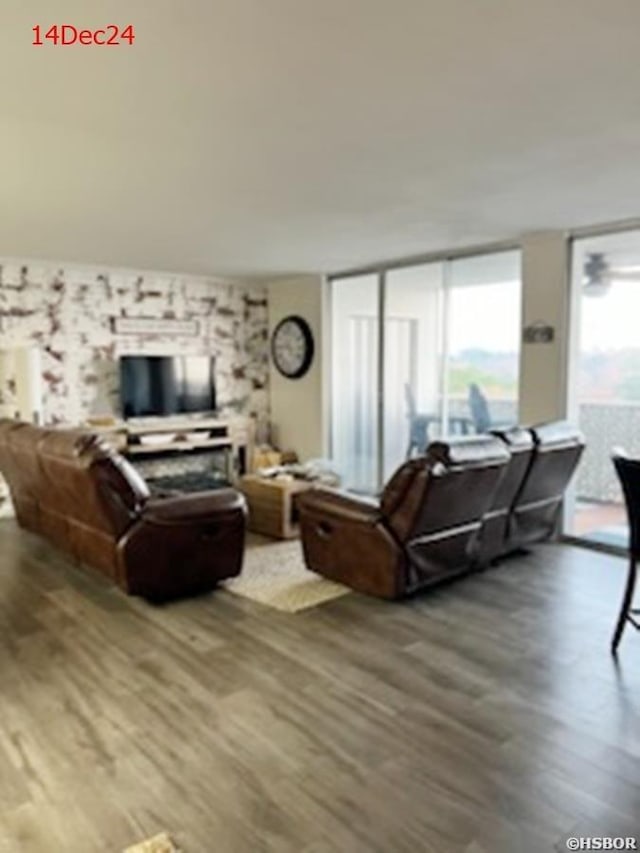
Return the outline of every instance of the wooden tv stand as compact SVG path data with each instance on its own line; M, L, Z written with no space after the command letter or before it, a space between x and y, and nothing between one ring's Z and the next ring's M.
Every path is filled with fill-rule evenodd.
M250 458L253 444L253 421L249 418L236 418L228 420L213 418L176 418L166 417L135 421L118 421L110 425L88 424L117 450L134 462L138 459L165 457L181 454L207 451L219 451L225 454L225 472L230 481L235 479L238 472L243 473Z

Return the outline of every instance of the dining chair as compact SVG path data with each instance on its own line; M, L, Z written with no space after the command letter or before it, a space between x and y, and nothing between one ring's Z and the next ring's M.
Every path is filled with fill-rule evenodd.
M469 435L474 432L474 423L469 417L460 415L449 415L443 431L442 426L442 417L440 413L418 413L413 389L410 384L404 383L405 397L409 427L409 437L405 459L410 460L415 454L419 455L424 453L431 439L436 437L430 434L432 428L438 437Z
M623 450L615 449L611 458L621 484L626 506L629 528L629 562L628 575L621 608L613 635L611 648L613 655L617 654L618 647L627 622L640 631L640 622L636 620L640 613L640 609L632 607L637 576L637 562L640 557L640 459L629 458Z
M468 397L467 399L469 411L471 416L470 421L474 428L476 433L483 433L494 429L503 430L514 426L514 420L507 420L497 421L492 418L488 399L477 383L473 382L468 385Z
M406 460L410 459L415 454L423 454L429 442L429 428L434 419L433 416L418 412L414 392L412 386L406 382L404 387L408 421L409 427L409 434L408 445L406 453Z

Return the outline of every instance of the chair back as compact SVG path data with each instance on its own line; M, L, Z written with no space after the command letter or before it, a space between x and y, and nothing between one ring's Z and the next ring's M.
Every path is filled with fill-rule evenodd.
M39 446L39 462L48 490L42 501L42 510L53 515L61 514L72 524L120 536L130 525L149 496L148 488L140 476L126 460L114 451L98 436L84 429L47 430Z
M488 431L491 425L491 419L487 400L480 388L476 383L469 384L468 402L471 416L477 433L483 433Z
M514 503L510 533L512 549L548 539L555 534L564 495L584 451L585 443L582 433L567 421L557 421L531 427L535 448L527 475Z
M454 572L467 570L475 560L479 530L510 457L504 443L492 436L471 436L430 443L425 454L409 461L400 467L384 489L381 500L381 510L386 523L405 550L414 579L408 583L408 587L439 579Z
M640 460L631 458L621 449L614 449L612 456L612 461L621 485L624 497L628 519L630 534L629 546L632 554L636 557L640 556Z
M508 541L511 518L511 511L517 496L521 490L530 467L534 451L534 441L530 431L519 427L513 427L505 430L493 430L492 434L499 438L509 450L510 458L504 474L499 483L488 511L483 521L479 558L479 562L484 565L505 554L509 549Z
M404 388L406 405L407 409L407 415L410 420L414 419L417 411L415 397L412 386L408 383L405 383Z

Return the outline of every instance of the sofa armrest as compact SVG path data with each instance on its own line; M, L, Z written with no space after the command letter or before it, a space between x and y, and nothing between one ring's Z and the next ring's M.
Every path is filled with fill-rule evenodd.
M350 521L373 525L377 524L381 519L380 503L374 498L354 495L349 492L319 487L302 493L297 498L297 505L300 512L309 511L319 515L325 515Z
M117 548L121 584L129 593L141 595L151 600L163 600L210 590L222 579L237 575L241 569L244 546L246 515L246 504L243 496L231 489L149 500L139 518L119 540Z
M319 488L303 492L298 498L303 550L307 566L314 572L363 592L387 598L398 598L405 589L404 552L385 523L377 501L333 490Z
M196 524L204 522L213 517L218 519L222 516L246 512L246 502L243 496L235 490L229 488L220 490L185 494L163 498L156 498L148 500L142 512L141 519L146 522L157 525L173 525Z

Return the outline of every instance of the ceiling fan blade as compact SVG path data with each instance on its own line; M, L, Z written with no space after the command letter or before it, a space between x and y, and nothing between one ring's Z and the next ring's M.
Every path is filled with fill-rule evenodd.
M608 276L611 281L636 281L640 282L640 270L624 269L610 268Z
M610 271L615 274L620 273L636 273L640 274L640 264L615 264L609 266Z
M613 282L640 282L640 265L630 264L625 264L618 266L611 266L605 254L594 252L587 255L584 264L583 288L587 291L594 294L603 294Z

